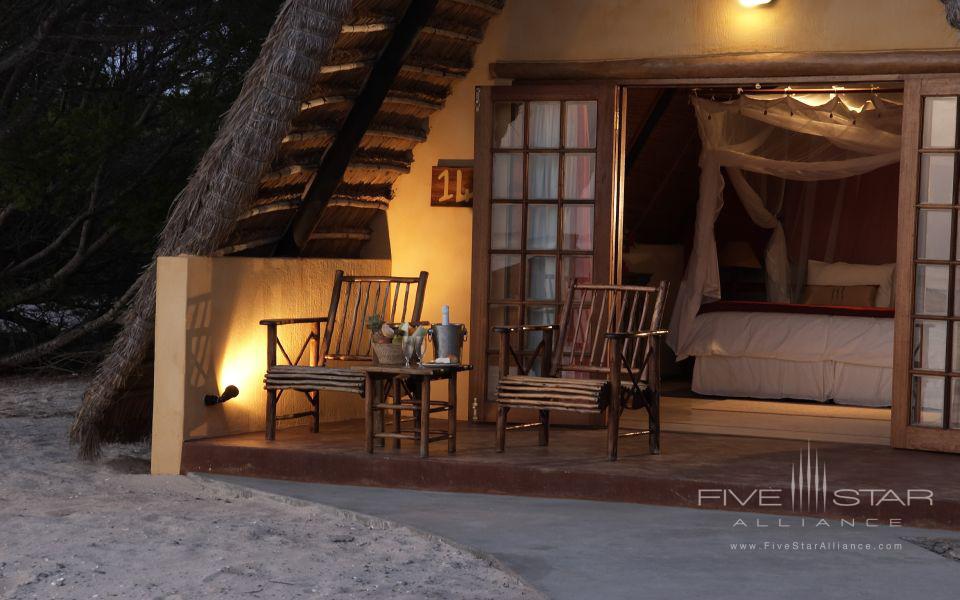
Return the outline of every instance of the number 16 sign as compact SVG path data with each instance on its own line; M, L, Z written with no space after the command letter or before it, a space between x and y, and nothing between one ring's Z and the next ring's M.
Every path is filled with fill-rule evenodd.
M432 168L431 206L452 206L471 207L473 196L473 167L436 166Z

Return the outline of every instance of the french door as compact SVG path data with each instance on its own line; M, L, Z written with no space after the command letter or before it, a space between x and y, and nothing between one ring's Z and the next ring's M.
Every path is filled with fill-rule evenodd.
M550 324L557 320L564 289L573 281L610 282L612 275L615 181L614 172L617 114L615 85L597 85L478 87L476 107L471 359L475 367L471 375L472 418L485 421L495 418L493 400L499 378L498 365L499 341L491 331L492 326ZM541 340L539 332L517 333L512 345L529 359Z
M902 139L901 179L900 184L893 406L892 415L892 442L895 447L954 452L960 452L960 286L960 238L958 232L960 199L960 78L919 77L905 81Z

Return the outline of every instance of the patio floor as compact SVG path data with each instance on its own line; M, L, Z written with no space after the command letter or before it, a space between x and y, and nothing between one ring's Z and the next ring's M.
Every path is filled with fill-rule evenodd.
M380 449L369 455L363 449L361 421L322 425L321 434L311 434L307 428L281 429L275 442L265 442L262 432L185 442L182 466L184 472L215 473L336 484L611 501L854 519L900 519L903 526L960 529L960 456L901 450L875 445L813 442L810 446L826 474L828 490L859 490L855 506L816 506L809 497L804 509L795 509L790 497L791 471L808 447L804 441L682 433L663 433L661 456L649 456L645 437L621 439L620 461L611 463L605 459L605 431L577 428L552 427L550 447L538 447L536 431L508 431L506 454L495 453L492 425L460 424L457 454L447 455L445 442L432 444L430 458L420 459L412 442L403 444L400 450ZM934 501L902 504L910 490L933 490ZM759 504L756 489L779 489L780 502ZM699 503L701 489L729 490L733 493L715 492ZM889 489L894 491L896 497L877 491Z

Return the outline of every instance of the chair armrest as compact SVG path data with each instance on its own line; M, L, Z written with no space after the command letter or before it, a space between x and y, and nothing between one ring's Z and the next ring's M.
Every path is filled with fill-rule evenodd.
M617 339L621 340L651 337L658 337L666 335L670 332L662 329L660 330L633 332L612 332L605 334L606 339L612 340Z
M536 325L514 326L493 326L492 331L500 333L511 333L519 331L540 331L557 330L560 326L556 324L550 325Z
M292 318L270 319L263 319L258 323L262 325L285 325L292 324L315 323L321 323L329 321L327 317L305 317L301 318Z

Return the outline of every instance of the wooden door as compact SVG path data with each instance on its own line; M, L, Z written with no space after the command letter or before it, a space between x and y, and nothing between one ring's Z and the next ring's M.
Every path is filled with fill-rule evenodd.
M899 211L893 404L892 417L892 442L895 447L954 452L960 452L960 294L960 252L958 248L958 187L960 173L960 78L918 77L905 81Z
M471 336L471 379L472 419L491 420L495 418L494 396L498 379L498 341L490 329L497 325L550 324L558 319L560 302L571 280L602 283L612 282L615 180L614 172L617 114L615 86L606 84L485 87L477 88L476 107L474 213ZM519 334L513 344L529 357L540 341L540 333Z

